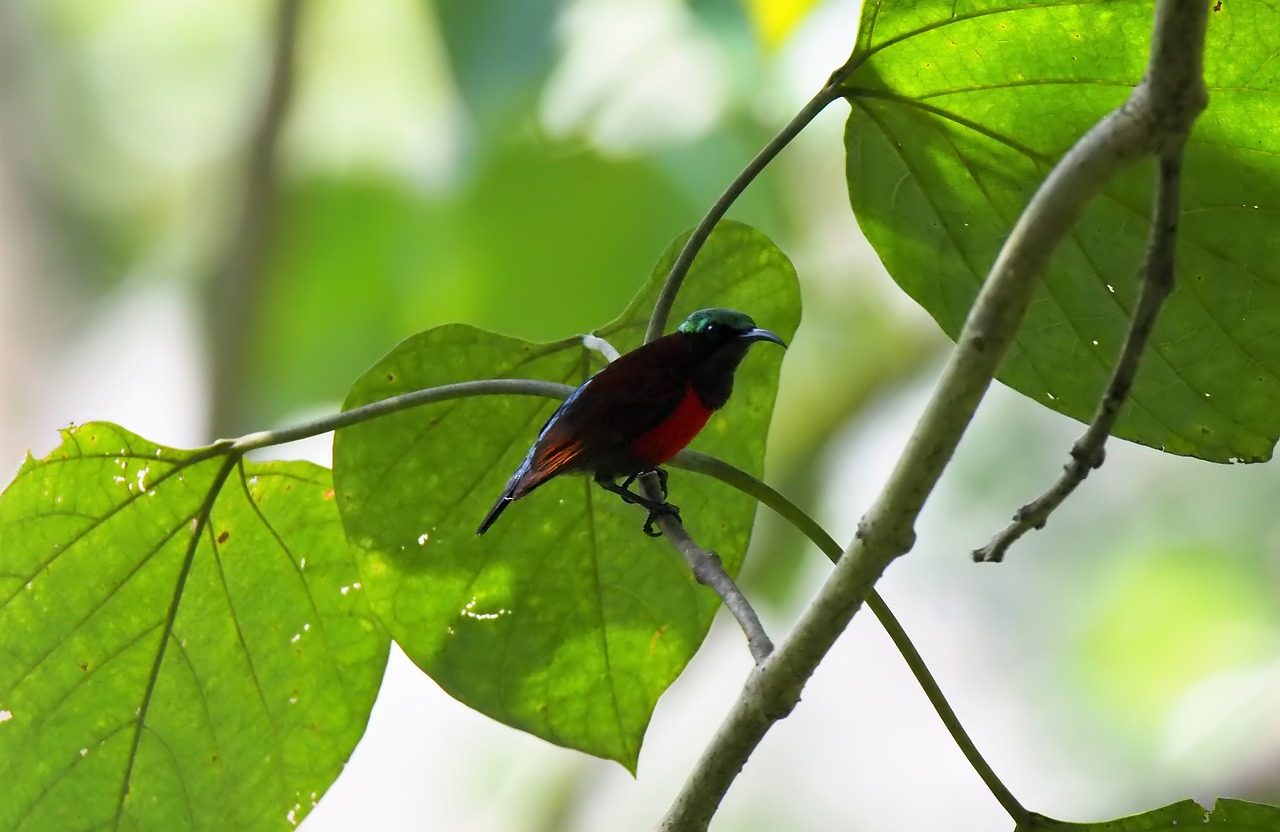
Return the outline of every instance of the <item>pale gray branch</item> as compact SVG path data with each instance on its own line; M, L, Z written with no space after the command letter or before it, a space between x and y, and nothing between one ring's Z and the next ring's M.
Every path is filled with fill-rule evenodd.
M705 830L729 786L773 723L787 715L797 702L804 684L858 609L889 563L913 546L915 520L940 477L1011 343L1046 265L1086 205L1119 170L1145 156L1161 153L1188 129L1205 104L1204 85L1199 73L1208 5L1204 0L1161 0L1157 2L1152 52L1146 75L1125 104L1089 131L1052 170L1011 232L977 298L938 385L885 488L861 522L857 536L787 638L751 673L740 695L659 827L663 832Z

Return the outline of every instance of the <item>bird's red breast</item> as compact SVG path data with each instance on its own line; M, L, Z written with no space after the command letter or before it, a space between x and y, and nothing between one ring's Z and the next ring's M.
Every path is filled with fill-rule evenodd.
M649 466L656 467L666 462L688 445L706 424L713 411L705 407L691 385L687 386L683 397L669 417L634 440L627 448L633 457Z

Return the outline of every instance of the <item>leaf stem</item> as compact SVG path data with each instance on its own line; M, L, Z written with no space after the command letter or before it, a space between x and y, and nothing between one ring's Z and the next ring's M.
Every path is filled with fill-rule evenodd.
M887 604L875 589L871 587L867 592L866 603L886 631L954 741L994 797L1016 822L1021 822L1030 815L999 778L968 735L919 652ZM841 559L842 549L820 524L786 497L764 482L720 459L686 449L672 461L673 466L712 477L754 498L774 511L807 538L834 563Z
M213 448L221 447L242 452L298 441L399 411L441 401L489 395L531 395L564 400L575 388L559 383L526 379L484 379L432 387L392 397L286 428L250 433L233 440L221 440L208 447Z
M662 336L665 329L677 294L694 260L718 223L748 186L799 133L827 106L842 95L837 86L844 76L833 76L810 100L766 145L734 179L694 228L674 261L657 299L646 331L645 342L650 342Z

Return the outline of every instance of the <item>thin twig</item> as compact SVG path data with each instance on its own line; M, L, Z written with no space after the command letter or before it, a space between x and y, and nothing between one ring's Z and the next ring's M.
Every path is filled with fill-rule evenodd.
M1184 134L1205 104L1204 83L1199 72L1208 8L1205 0L1161 0L1157 3L1152 51L1147 74L1124 105L1091 129L1051 171L1012 230L971 310L947 366L898 463L876 502L863 518L856 537L786 639L749 676L744 688L660 825L662 832L705 830L732 782L772 725L792 711L805 684L891 561L913 547L915 521L943 472L1015 336L1045 267L1088 203L1118 171L1147 155L1162 152L1171 137Z
M1140 293L1120 355L1089 428L1072 447L1064 472L1051 488L1035 500L1021 507L1014 515L1011 523L983 547L972 551L976 562L1001 562L1011 545L1030 530L1043 528L1052 512L1083 482L1091 471L1100 467L1105 459L1104 445L1112 431L1133 384L1146 346L1164 302L1173 290L1175 278L1174 262L1179 218L1181 173L1184 142L1180 142L1161 153L1156 177L1153 216L1144 263Z
M278 0L271 58L271 69L257 125L252 135L232 232L224 254L211 273L208 293L208 320L211 362L211 425L214 433L226 433L237 428L240 421L243 384L255 322L256 297L265 281L278 205L277 149L294 87L295 52L302 0Z
M852 56L847 62L831 74L823 86L789 122L781 129L734 179L694 228L674 261L657 299L646 331L645 342L650 342L662 336L677 294L694 260L717 224L751 183L773 160L797 136L831 103L848 93L840 85L862 62Z
M886 631L954 741L996 799L1017 822L1028 816L1027 811L994 772L965 730L918 651L896 617L875 589L871 588L867 594L866 603ZM842 550L838 543L811 517L786 497L764 482L720 459L686 449L671 462L672 466L710 476L752 497L770 508L818 547L834 564L841 558Z
M724 567L717 553L702 549L692 538L677 517L667 514L658 516L655 521L666 537L681 554L689 565L697 581L715 591L746 635L750 651L758 666L772 653L774 646L764 629L754 609ZM654 475L640 477L641 490L650 500L661 501L662 495Z

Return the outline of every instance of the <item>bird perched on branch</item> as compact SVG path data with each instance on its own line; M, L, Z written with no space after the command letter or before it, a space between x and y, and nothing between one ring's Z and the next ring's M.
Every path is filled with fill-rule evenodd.
M650 536L659 536L652 523L663 513L679 518L678 508L668 502L652 500L628 488L639 475L652 471L658 474L665 499L667 474L659 467L687 445L706 424L711 414L728 402L736 370L753 342L770 341L786 347L776 334L758 327L745 313L713 307L692 313L676 330L618 358L579 386L550 417L522 462L478 528L477 535L483 535L509 505L558 475L572 472L592 474L599 486L650 512L643 529Z

